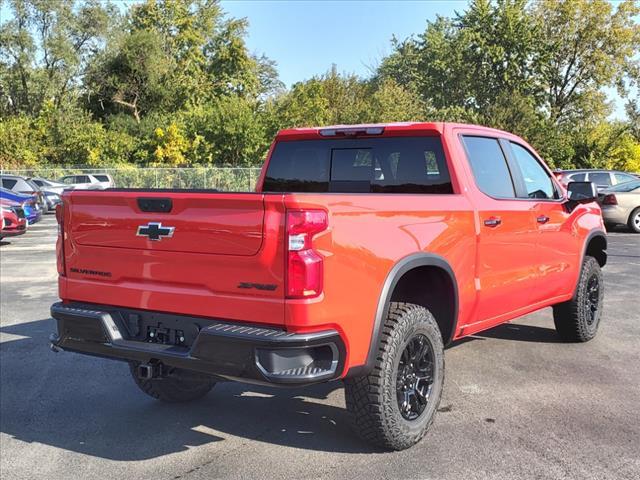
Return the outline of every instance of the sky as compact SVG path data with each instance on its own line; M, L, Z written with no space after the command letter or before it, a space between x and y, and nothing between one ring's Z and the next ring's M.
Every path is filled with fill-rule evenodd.
M428 19L435 19L436 15L452 16L455 10L464 11L467 2L463 0L455 1L390 1L336 0L314 1L296 0L265 1L255 0L225 0L221 2L224 10L232 17L246 17L249 22L247 45L252 52L266 55L277 62L281 80L289 87L294 83L325 72L335 63L338 71L366 76L378 65L383 57L391 52L391 40L394 33L399 40L424 31Z

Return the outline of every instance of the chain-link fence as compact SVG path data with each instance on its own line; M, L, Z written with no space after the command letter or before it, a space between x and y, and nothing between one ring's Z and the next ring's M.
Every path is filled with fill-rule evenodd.
M260 168L222 168L204 167L182 168L148 168L128 167L106 168L101 169L78 167L63 167L57 168L46 167L40 168L13 170L0 170L0 173L30 177L39 177L56 181L67 175L103 173L110 174L118 188L164 188L187 189L216 189L222 191L253 191L260 174Z

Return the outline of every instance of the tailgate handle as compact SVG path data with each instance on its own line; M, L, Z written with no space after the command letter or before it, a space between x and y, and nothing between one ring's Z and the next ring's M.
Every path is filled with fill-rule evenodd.
M172 199L168 198L147 198L143 197L137 199L138 206L142 212L159 212L166 213L172 211Z

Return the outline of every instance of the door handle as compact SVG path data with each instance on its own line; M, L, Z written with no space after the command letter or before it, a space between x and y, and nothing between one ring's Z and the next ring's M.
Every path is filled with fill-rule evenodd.
M496 227L501 224L501 219L498 217L491 217L485 220L484 221L484 225L490 227Z
M537 222L541 224L543 224L547 223L550 219L548 216L542 215L537 217Z

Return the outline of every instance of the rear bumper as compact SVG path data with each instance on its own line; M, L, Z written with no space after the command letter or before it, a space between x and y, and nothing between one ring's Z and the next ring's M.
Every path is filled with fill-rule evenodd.
M127 361L154 363L201 372L221 378L262 384L301 385L316 383L339 378L344 368L345 348L340 335L334 330L300 334L287 332L280 329L194 317L77 303L64 304L58 303L51 306L51 316L57 320L58 333L51 336L52 348ZM166 343L152 343L161 334Z
M602 216L605 223L612 224L627 224L631 210L630 208L622 207L618 205L601 205Z
M5 237L9 237L18 236L23 234L27 231L25 226L24 224L15 228L4 229L0 231L0 237L4 238Z

